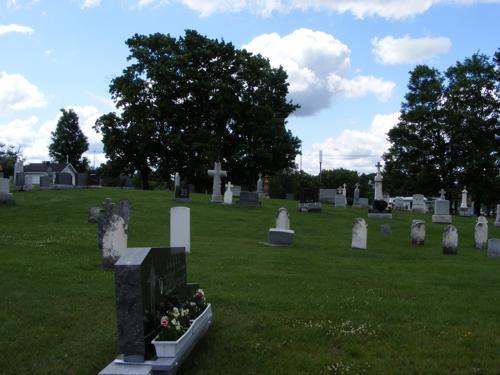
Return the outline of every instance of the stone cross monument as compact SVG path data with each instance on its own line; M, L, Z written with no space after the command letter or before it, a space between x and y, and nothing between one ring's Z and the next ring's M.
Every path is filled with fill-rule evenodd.
M227 175L227 171L222 170L221 167L221 163L219 162L215 162L213 170L208 170L208 175L212 177L213 177L213 192L211 202L216 203L221 203L223 199L222 195L221 194L221 177L226 177Z
M383 178L380 172L381 165L379 161L376 166L377 168L377 173L374 179L374 200L383 200L382 184Z

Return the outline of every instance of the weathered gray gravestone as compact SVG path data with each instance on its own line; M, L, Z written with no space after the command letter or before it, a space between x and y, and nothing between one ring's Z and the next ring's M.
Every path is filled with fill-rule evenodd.
M448 200L442 199L438 199L434 201L434 213L432 216L432 222L435 223L440 223L449 224L452 222L452 218L450 214L450 203Z
M241 191L240 194L239 203L239 207L248 207L253 208L260 207L261 203L259 199L259 195L257 192L253 192Z
M352 232L352 236L351 247L354 249L367 249L367 224L363 218L356 218L353 223Z
M382 224L380 227L380 231L385 235L390 235L392 234L392 230L390 225L388 224Z
M91 223L97 223L99 222L99 218L101 214L102 210L100 207L92 207L89 209L88 218L88 222Z
M342 193L340 194L336 194L335 197L335 207L338 208L345 208L347 207L347 203L346 196Z
M456 255L458 251L458 231L456 227L452 225L448 225L443 231L442 242L443 254L448 255Z
M493 238L488 240L488 256L491 257L500 257L500 239L496 238Z
M359 207L362 208L369 208L369 199L365 197L360 197L359 200Z
M43 189L49 189L53 187L53 177L50 175L43 175L45 176L40 176L40 188Z
M424 245L426 234L426 230L425 221L419 220L412 220L411 227L411 244L415 246L417 246Z
M116 207L117 215L123 218L125 225L126 229L126 233L128 233L128 227L130 219L130 210L131 206L129 201L127 199L123 199L118 202Z
M118 210L120 215L113 214L113 210L115 205L110 198L106 198L98 221L98 229L99 249L101 253L103 267L107 268L111 268L117 260L125 251L127 247L128 233L128 222L130 214L130 209L128 201L124 200L120 202Z
M360 199L359 194L359 185L360 184L356 183L353 197L353 202L352 207L355 208L360 208L360 204L359 199Z
M482 249L486 248L488 240L488 224L478 219L477 223L475 224L474 233L474 237L475 247L478 249Z
M427 212L425 201L425 197L421 194L415 194L414 196L413 194L412 207L412 212L423 213Z
M233 197L240 197L241 191L241 186L239 185L233 185L231 191L232 189L233 195Z
M14 202L13 195L9 192L10 190L10 180L7 178L0 178L0 203L12 203Z
M14 187L15 191L20 191L23 189L25 182L25 174L24 172L20 172L16 174L15 182L15 186Z
M187 284L186 271L186 253L184 248L129 248L115 265L115 285L116 295L118 346L119 353L123 354L124 362L144 362L145 359L153 357L155 353L151 341L156 335L160 314L166 307L167 298L175 296L182 300L195 290L197 284Z

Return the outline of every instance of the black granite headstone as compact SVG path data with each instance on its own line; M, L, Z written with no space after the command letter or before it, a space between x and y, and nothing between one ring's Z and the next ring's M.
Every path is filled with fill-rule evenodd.
M182 300L198 286L194 284L187 284L186 271L186 254L184 248L128 248L115 264L115 281L119 353L123 354L125 362L142 362L155 354L150 341L155 337L161 316L168 300L175 296Z
M77 178L77 185L80 187L84 187L88 185L88 174L84 172L82 173L78 173Z
M239 207L260 207L261 201L260 203L259 197L259 193L255 192L242 191L240 192L239 203Z
M61 185L73 185L73 182L72 175L68 173L63 172L61 173L56 173L56 184Z
M299 195L299 199L300 203L314 203L319 202L319 193L317 190L313 189L304 189L300 191Z
M189 186L176 186L175 191L175 199L176 201L185 202L191 202L190 194L190 190Z

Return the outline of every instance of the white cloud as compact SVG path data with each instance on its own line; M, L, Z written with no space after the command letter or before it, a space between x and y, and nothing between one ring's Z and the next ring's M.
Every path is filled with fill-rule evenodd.
M101 2L101 0L84 0L80 8L83 9L85 9L99 6Z
M51 134L55 129L58 121L61 115L60 111L51 119L41 124L37 116L32 116L27 119L16 119L4 125L0 124L0 133L2 136L2 142L21 148L22 155L27 159L27 162L38 162L46 160L50 160L48 149L51 139ZM69 106L65 109L72 109L77 113L81 130L87 136L89 144L89 151L84 154L93 164L94 154L96 158L96 166L105 161L101 135L95 132L92 128L96 120L102 113L96 108L92 106Z
M30 27L21 25L13 24L10 24L6 25L0 25L0 35L11 33L32 34L34 33L34 29Z
M445 37L434 37L412 38L408 35L401 38L395 38L391 36L387 36L381 39L375 38L371 40L374 47L372 50L378 61L384 64L411 64L419 62L429 58L437 54L448 52L451 47L451 40Z
M370 126L367 130L354 130L346 129L341 132L339 136L335 138L331 137L326 139L322 142L313 144L312 148L303 151L302 165L304 170L310 173L317 174L319 171L319 151L323 150L323 160L322 169L327 169L344 168L354 170L365 173L370 173L376 170L375 165L380 159L382 155L388 148L387 133L398 121L400 113L394 113L385 115L379 114L375 115Z
M442 4L452 4L471 5L477 3L490 3L499 2L499 0L171 0L182 4L199 13L202 17L209 16L215 13L249 11L263 16L267 16L274 12L285 12L293 10L299 10L303 11L312 10L320 12L327 11L342 13L348 12L361 19L374 16L395 20L408 18L425 12L435 5ZM171 3L165 0L136 0L139 6L158 5Z
M255 54L260 54L269 59L272 66L277 67L281 66L287 71L288 77L290 98L302 107L295 113L300 116L310 115L330 106L332 99L337 95L342 94L348 97L357 97L366 95L370 93L374 94L382 100L387 100L396 84L371 76L358 76L351 79L347 77L350 70L350 48L328 33L302 28L282 37L276 33L260 35L242 47Z
M10 110L21 110L33 108L37 108L45 106L46 102L44 95L39 89L20 74L9 74L4 72L0 72L0 114Z

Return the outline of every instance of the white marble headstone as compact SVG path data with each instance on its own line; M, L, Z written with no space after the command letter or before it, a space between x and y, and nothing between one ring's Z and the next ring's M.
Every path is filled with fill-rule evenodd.
M226 184L226 189L224 195L223 203L227 205L232 205L233 195L232 189L232 185L230 181Z
M488 224L478 220L478 221L475 225L474 233L474 237L475 247L478 249L482 249L486 248L488 240Z
M448 225L443 232L442 241L443 254L453 255L457 254L458 246L458 231L456 227L452 225Z
M9 193L10 183L9 179L7 178L0 178L0 193Z
M187 253L191 252L190 251L190 208L184 207L172 207L170 210L170 247L184 247Z
M363 218L356 218L353 223L352 232L352 238L351 247L354 249L367 249L367 224Z
M286 229L286 230L290 229L289 214L285 207L284 209L283 207L278 209L276 217L276 228L279 229Z
M417 246L423 245L425 241L426 235L426 230L425 221L419 220L412 220L411 227L411 244Z

